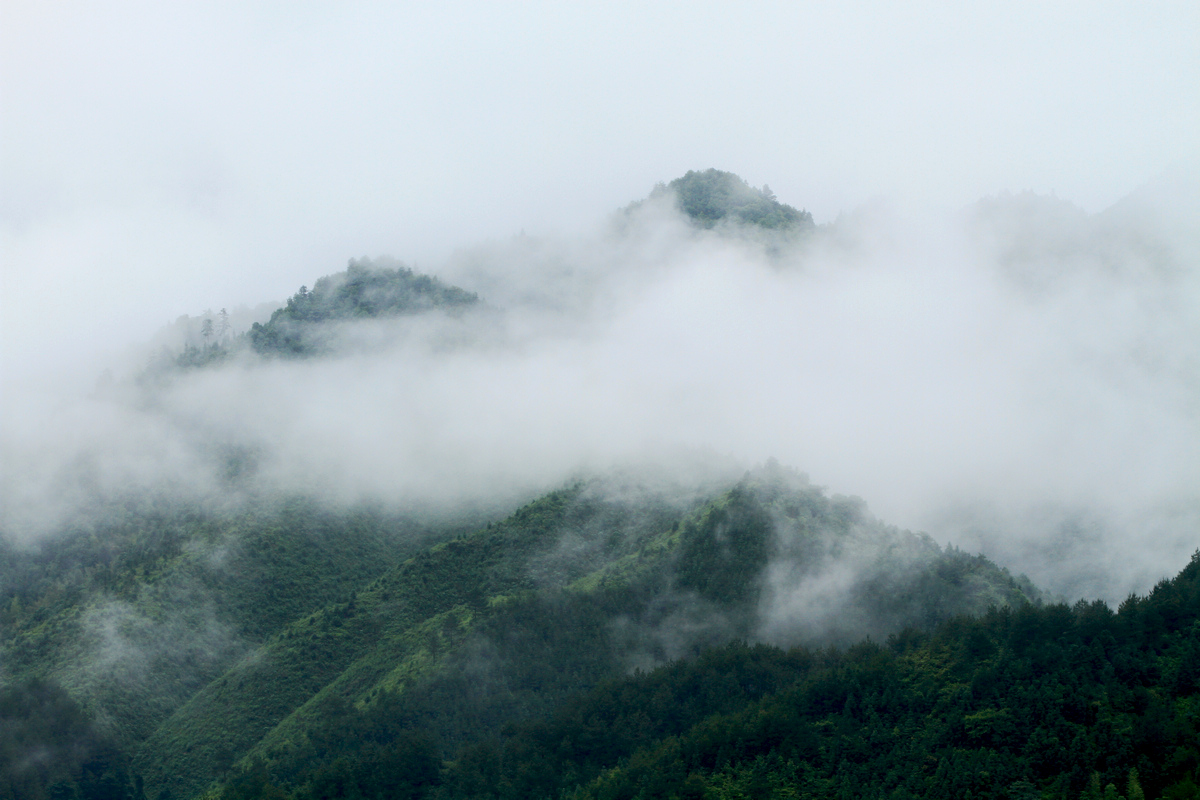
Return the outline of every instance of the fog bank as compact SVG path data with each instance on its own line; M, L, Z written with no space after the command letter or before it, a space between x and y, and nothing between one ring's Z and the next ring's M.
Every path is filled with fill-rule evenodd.
M281 492L310 494L338 504L369 501L428 510L526 497L582 473L646 461L686 462L695 454L752 465L774 456L836 492L862 496L880 518L989 555L1056 591L1119 598L1177 570L1200 543L1200 277L1197 234L1186 222L1198 205L1195 181L1178 179L1147 186L1102 214L1090 215L1058 199L1028 195L994 197L953 215L918 216L877 203L795 242L780 242L748 229L696 231L667 204L650 204L631 221L601 221L591 233L559 237L520 236L463 250L432 269L442 280L479 292L487 308L457 320L435 315L344 326L341 355L296 361L244 357L158 381L135 381L149 354L143 352L88 392L54 398L10 390L2 431L4 528L21 539L48 531L97 499L150 488L198 501Z

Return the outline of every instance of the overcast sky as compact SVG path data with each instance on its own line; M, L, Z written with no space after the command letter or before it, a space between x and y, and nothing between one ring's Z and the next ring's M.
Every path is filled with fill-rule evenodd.
M945 209L1003 190L1053 192L1095 212L1178 161L1194 159L1200 139L1200 6L1193 2L1098 3L621 3L37 3L6 0L0 10L0 243L3 249L3 367L9 381L107 344L144 337L182 313L280 299L355 255L387 253L431 270L457 247L513 233L573 231L690 169L716 167L736 172L826 222L876 196Z

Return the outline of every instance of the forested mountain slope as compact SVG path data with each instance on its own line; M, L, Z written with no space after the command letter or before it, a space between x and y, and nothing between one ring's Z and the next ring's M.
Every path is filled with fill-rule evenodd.
M861 499L830 494L773 461L747 472L691 448L717 426L724 448L775 393L796 400L795 385L756 381L757 373L810 375L786 352L824 347L824 328L751 325L759 311L823 319L821 287L801 280L809 254L834 250L833 271L858 247L851 221L815 229L812 218L728 172L690 172L615 215L612 229L572 250L524 237L468 255L448 272L497 303L387 259L353 260L240 335L210 319L185 321L192 338L129 381L99 385L86 417L113 429L68 445L64 459L48 458L41 495L4 490L26 513L0 515L0 800L89 797L171 800L254 797L1050 797L1196 797L1196 685L1200 680L1195 561L1177 578L1113 611L1100 602L1064 606L990 561L872 518ZM1075 257L1106 221L1024 195L985 202L974 210L975 238L1003 242L986 266L1040 303L1097 264L1139 268L1116 250L1108 261ZM761 443L803 438L828 420L787 400L757 428ZM673 468L611 468L632 452L642 459L662 428L687 450ZM675 367L698 327L725 315L730 323ZM831 411L864 385L832 376ZM1182 275L1183 253L1141 267ZM741 286L748 306L729 305L729 289ZM672 316L698 296L712 295L692 313ZM868 357L852 369L876 383ZM1049 218L1047 235L1021 233ZM911 398L928 415L927 393Z
M979 619L957 619L926 635L909 632L882 645L865 643L843 652L727 650L699 666L677 665L656 675L608 686L548 725L529 725L503 740L510 762L482 749L481 763L526 785L511 793L492 790L494 796L538 796L535 779L568 790L597 766L596 751L609 753L605 770L568 795L577 798L667 797L866 796L955 798L972 797L1192 798L1200 794L1200 551L1175 579L1161 582L1146 598L1130 597L1115 613L1102 602L995 609ZM670 714L670 702L653 719L654 732L634 731L619 723L596 732L598 748L564 748L583 720L628 718L663 689L721 683L760 662L787 676L785 689L739 704L709 702L705 714ZM454 774L440 796L467 796L463 789L479 778L468 769ZM503 775L494 773L492 787L505 787Z
M259 357L296 359L335 355L347 351L346 329L355 323L382 322L419 318L436 311L453 318L482 305L478 295L416 271L391 257L350 259L346 270L318 278L310 290L305 284L264 322L255 322L242 333L232 332L226 310L215 316L208 312L200 319L181 318L185 340L180 351L167 350L166 356L152 366L151 374L160 375L173 369L219 364L248 351Z
M300 781L325 759L330 745L372 720L425 737L444 756L517 720L551 713L569 697L634 668L649 668L733 640L767 638L774 641L850 642L869 632L885 636L906 626L928 628L954 615L1031 601L1031 590L981 558L943 550L924 537L896 530L870 518L858 500L828 497L797 475L772 464L715 496L678 495L590 480L545 496L502 522L435 546L363 586L352 598L296 621L200 691L152 733L133 761L149 788L181 797L198 790L243 758ZM822 587L823 602L805 615L803 587ZM828 587L832 573L841 576L836 598Z
M119 745L129 748L143 740L184 701L289 622L349 594L427 541L427 531L404 517L362 509L347 513L332 512L304 499L264 502L247 511L222 511L147 501L97 509L90 525L79 524L27 548L3 543L3 583L0 587L0 675L6 683L46 678L64 686L105 728Z
M1063 798L1093 800L1200 797L1200 556L1199 552L1181 573L1142 598L1130 597L1115 613L1102 602L994 608L981 617L950 619L926 633L908 629L882 642L867 641L845 649L728 644L644 673L608 678L541 718L512 725L441 760L421 716L400 698L341 715L341 736L312 739L303 761L249 764L230 778L220 797L334 797L481 798L848 798Z

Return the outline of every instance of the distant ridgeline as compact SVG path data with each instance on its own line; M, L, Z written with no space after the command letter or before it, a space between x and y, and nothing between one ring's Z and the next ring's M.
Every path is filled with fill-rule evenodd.
M478 295L455 286L448 286L432 276L420 274L395 259L385 257L351 259L346 271L319 278L311 291L305 285L264 323L255 323L243 334L230 336L228 316L223 309L215 321L207 313L181 352L169 355L163 367L199 367L224 361L236 352L248 349L263 357L301 358L334 352L332 325L341 322L414 316L433 311L457 314L479 303Z
M783 638L849 643L868 632L883 636L909 625L927 629L957 614L1031 602L1037 591L983 559L939 548L925 537L892 529L868 517L857 500L827 497L801 477L770 466L729 489L682 500L634 485L596 480L551 493L487 528L437 544L363 583L347 601L315 607L276 629L251 658L240 659L195 694L134 747L134 765L152 797L167 789L173 797L188 798L238 764L251 780L258 763L299 797L411 797L414 786L328 790L323 772L349 771L344 779L357 783L368 770L402 783L437 781L441 758L498 733L509 724L554 712L568 698L608 680L729 642L757 636L781 602L775 579L821 587L838 612L821 614L819 596L801 603L816 619L792 632L771 628ZM839 575L837 597L820 576ZM512 796L559 796L557 791ZM372 761L377 755L390 761L385 768ZM232 788L230 797L255 796Z
M658 184L651 193L650 199L658 198L670 193L675 195L677 206L693 223L706 228L711 228L724 221L755 225L766 229L804 231L815 228L811 213L779 202L768 186L757 190L736 174L709 168L703 172L691 171L667 184ZM635 203L629 210L637 208L641 203Z
M478 295L454 286L447 286L432 276L418 274L401 263L385 258L371 260L364 258L360 260L351 259L346 271L318 279L311 292L304 286L281 308L275 311L266 325L255 323L247 334L252 350L263 355L306 356L321 352L325 338L319 333L319 326L331 321L403 316L438 309L453 312L478 304Z
M244 334L230 335L229 320L223 309L215 321L210 314L195 323L201 326L198 334L194 329L182 351L168 356L163 366L198 367L221 362L240 350L248 349L264 357L302 358L334 352L334 324L356 320L413 316L436 310L455 315L481 302L477 294L418 273L391 257L369 258L351 259L346 271L319 278L311 291L304 286L264 323L256 323ZM696 227L709 229L741 224L772 238L790 238L816 229L810 213L779 202L768 186L756 189L736 174L715 169L689 172L667 184L658 183L646 200L673 196L677 207ZM623 209L626 216L637 211L646 201L637 201Z

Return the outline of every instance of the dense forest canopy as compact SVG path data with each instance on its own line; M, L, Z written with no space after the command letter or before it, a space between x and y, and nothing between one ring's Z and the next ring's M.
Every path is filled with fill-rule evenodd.
M89 717L61 686L50 680L36 678L25 681L6 681L0 685L0 797L15 800L57 800L74 797L119 800L144 800L143 784L129 769L128 757L95 721Z
M990 563L879 523L853 498L830 497L799 474L771 463L728 488L662 489L612 477L571 484L467 535L454 535L431 547L419 543L439 534L378 513L333 514L303 500L232 516L131 507L106 528L47 542L37 551L6 550L7 571L16 581L5 594L6 664L19 676L54 675L105 717L150 792L189 797L240 763L247 770L258 764L299 788L329 765L325 744L345 739L359 708L411 747L445 758L516 721L549 714L574 695L638 667L651 668L737 639L756 638L850 643L867 632L886 636L909 625L926 631L953 615L1036 601L1038 592ZM779 616L795 600L777 582L819 586L822 574L854 572L833 602L840 610L796 629ZM95 660L88 656L89 641L117 648L128 656ZM84 567L63 574L65 563Z

